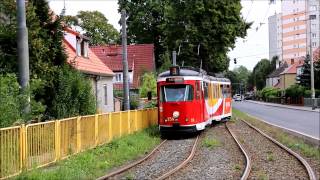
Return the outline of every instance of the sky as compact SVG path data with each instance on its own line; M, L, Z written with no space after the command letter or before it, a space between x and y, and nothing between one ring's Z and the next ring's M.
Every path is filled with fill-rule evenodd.
M247 35L244 39L240 38L237 39L234 50L233 48L228 54L229 58L231 59L229 69L231 70L236 67L242 65L246 67L251 71L255 65L260 59L269 57L268 52L268 17L275 14L281 12L281 4L280 0L275 0L275 3L269 5L269 0L241 0L242 8L241 12L243 17L245 18L247 22L253 22L253 24L249 30L247 31ZM66 11L66 15L76 15L78 11L83 10L87 11L91 11L96 10L102 12L106 16L109 21L116 29L120 30L120 26L118 23L120 19L120 15L118 12L118 7L117 0L66 0L65 3ZM50 7L56 14L60 14L64 6L64 0L48 0ZM233 58L237 58L237 64L234 64Z

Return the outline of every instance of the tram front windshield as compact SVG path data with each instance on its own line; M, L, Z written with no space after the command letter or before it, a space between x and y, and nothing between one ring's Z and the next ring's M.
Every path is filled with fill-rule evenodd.
M189 101L193 100L193 87L190 85L182 84L180 85L166 85L161 87L161 101L164 102L176 102L185 101Z

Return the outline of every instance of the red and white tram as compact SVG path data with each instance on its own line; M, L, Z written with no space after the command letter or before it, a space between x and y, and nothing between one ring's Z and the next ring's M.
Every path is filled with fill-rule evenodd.
M231 96L231 87L230 80L225 78L217 78L209 75L203 70L192 68L174 66L169 69L171 70L160 73L157 80L158 102L158 110L159 116L158 120L160 131L163 135L169 132L195 132L203 130L214 121L219 121L223 119L229 119L232 113L231 104L232 101Z

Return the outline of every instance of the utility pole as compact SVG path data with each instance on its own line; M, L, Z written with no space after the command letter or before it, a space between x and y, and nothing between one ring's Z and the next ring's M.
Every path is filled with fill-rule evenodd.
M28 31L26 25L25 1L26 0L18 0L16 1L17 7L17 20L18 26L17 31L17 40L18 56L19 76L19 84L21 88L21 93L27 93L28 93L27 98L27 102L24 106L23 109L24 113L29 113L30 111L30 96L28 92L27 91L27 89L29 85L29 62L28 35Z
M176 51L174 51L173 50L172 55L173 63L172 61L174 67L175 65L176 67Z
M123 8L123 10L121 10L121 15L122 33L122 55L123 73L123 90L124 106L124 110L130 110L129 91L128 71L127 50L127 41L126 22L126 12Z
M309 56L311 59L310 58L311 71L310 69L311 73L311 91L312 95L311 93L312 103L312 109L315 109L316 105L315 96L314 79L314 64L313 59L312 42L312 37L311 24L311 20L314 19L314 15L309 15L309 26L310 30L309 30L310 32L309 37L310 35L309 46L310 50L309 51Z

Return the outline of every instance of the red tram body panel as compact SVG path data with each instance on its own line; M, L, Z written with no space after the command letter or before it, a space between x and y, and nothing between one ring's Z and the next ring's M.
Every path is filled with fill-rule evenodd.
M170 68L170 70L159 74L157 81L158 101L159 126L161 133L174 132L195 132L204 130L206 126L211 124L214 121L219 121L223 119L229 119L232 113L231 102L232 104L231 93L231 85L229 80L225 78L218 78L207 75L205 71L199 69L179 67L175 66Z

